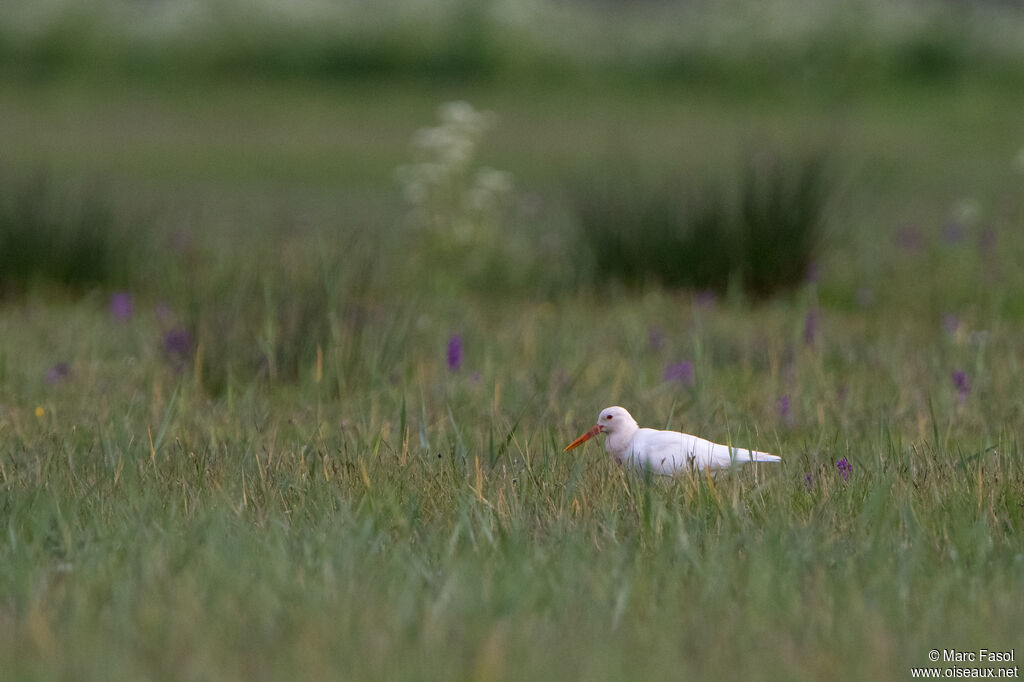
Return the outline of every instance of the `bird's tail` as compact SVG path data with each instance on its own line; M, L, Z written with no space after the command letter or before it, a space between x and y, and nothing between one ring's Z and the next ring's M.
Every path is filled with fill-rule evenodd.
M757 462L781 462L781 457L764 452L740 450L736 454L736 460L739 462L746 462L750 461Z

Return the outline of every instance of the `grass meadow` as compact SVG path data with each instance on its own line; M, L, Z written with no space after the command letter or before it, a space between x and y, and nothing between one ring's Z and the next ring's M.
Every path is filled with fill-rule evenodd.
M65 71L37 80L4 70L0 98L0 666L9 679L365 680L908 679L932 649L1020 649L1024 638L1024 234L1024 89L970 69L938 79L843 83L781 79L760 90L725 84L584 77L562 80L441 77L434 73L356 78L174 78ZM684 195L718 186L727 207L736 169L765 158L805 158L824 158L829 192L821 207L821 234L806 276L764 297L733 278L706 289L637 277L609 278L576 215L582 183L594 173ZM595 443L566 454L561 450L611 404L625 405L640 422L781 454L784 462L710 477L657 478L619 468ZM466 168L490 165L513 178L482 210L405 201L395 169L413 162L415 131L436 124L438 106L459 99L495 114ZM416 226L423 209L443 218L436 229ZM444 231L469 215L470 237Z

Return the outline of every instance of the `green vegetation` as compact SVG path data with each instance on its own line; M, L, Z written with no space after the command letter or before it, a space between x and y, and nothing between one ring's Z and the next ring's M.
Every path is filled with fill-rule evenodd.
M251 76L290 81L368 80L386 78L426 78L445 81L500 79L527 82L553 82L598 74L603 81L685 82L743 89L796 81L830 90L923 82L948 85L963 77L978 74L1021 81L1024 34L1017 9L999 1L954 5L869 0L814 5L788 0L730 5L688 2L604 3L580 1L523 3L512 0L443 0L425 5L406 0L334 2L295 0L285 8L275 3L226 0L188 5L166 2L138 3L125 0L94 0L87 9L69 0L52 0L44 6L6 3L0 25L0 69L11 77L31 80L59 78L67 74L134 79L232 79Z
M48 284L79 290L101 285L123 284L142 252L132 241L132 233L117 221L109 199L96 187L79 189L75 192L54 188L52 179L41 173L25 179L0 178L0 294L21 293L34 286Z
M284 21L262 41L240 20L232 42L216 22L193 37L222 36L222 62L197 49L175 77L165 77L187 34L126 22L106 40L81 39L107 20L98 11L43 39L44 14L0 18L0 149L4 149L0 265L0 670L11 679L907 679L932 649L1020 649L1024 622L1024 392L1023 88L1013 88L1013 50L979 38L981 8L954 38L914 43L907 35L944 35L943 23L893 24L859 53L853 26L796 21L789 40L762 32L727 48L710 40L730 32L709 19L706 44L692 37L659 47L624 37L544 75L530 69L569 50L552 18L518 63L497 39L489 62L455 77L399 66L309 81L307 66L283 67L260 78L230 54L293 49L309 25ZM725 223L780 225L807 206L823 219L792 222L814 244L765 261L793 268L758 280L742 268L776 247L753 244L725 269L740 283L617 279L590 243L603 224L634 228L665 199L658 178L690 178L679 199L704 197ZM597 445L561 452L609 404L623 404L641 421L782 454L784 463L715 477L654 478L618 468ZM436 124L439 105L462 100L496 115L451 175L439 172L416 131ZM634 75L674 55L713 78L629 78L607 66L615 53L645 57L621 66ZM625 209L593 208L605 222L585 223L580 200L602 201L597 170L621 176ZM449 8L415 42L396 29L394 61L442 44ZM762 186L735 172L761 148L783 159ZM903 45L919 66L912 76L863 66ZM617 23L625 36L657 9L615 17L592 7L587 32ZM830 190L822 202L780 188L802 172ZM728 229L699 242L701 261L723 257ZM771 37L776 61L749 58L748 47ZM95 275L68 281L61 253ZM150 57L128 74L127 45ZM350 29L377 49L373 22ZM634 161L609 171L609 148ZM464 19L491 36L493 16ZM418 195L409 178L443 179ZM676 260L662 240L651 259ZM808 61L809 44L836 51ZM804 161L825 154L827 173ZM79 232L102 247L76 247Z
M818 157L792 163L766 155L747 162L733 188L705 180L645 181L632 163L611 163L600 178L581 179L573 188L573 206L580 224L578 252L592 251L596 282L617 280L634 286L650 284L725 292L732 284L760 299L801 285L812 266L825 229L824 216L828 195L824 164Z

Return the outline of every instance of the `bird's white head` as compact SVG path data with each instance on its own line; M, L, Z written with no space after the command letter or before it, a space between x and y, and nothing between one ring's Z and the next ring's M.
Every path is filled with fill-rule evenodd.
M563 451L568 451L582 444L599 433L604 433L610 436L615 433L635 431L638 427L637 423L625 408L614 406L602 409L595 426L568 445Z

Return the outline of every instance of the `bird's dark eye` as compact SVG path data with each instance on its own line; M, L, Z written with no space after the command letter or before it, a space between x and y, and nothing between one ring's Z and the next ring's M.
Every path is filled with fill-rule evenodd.
M606 420L611 420L613 417L613 415L606 415Z

